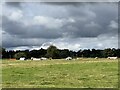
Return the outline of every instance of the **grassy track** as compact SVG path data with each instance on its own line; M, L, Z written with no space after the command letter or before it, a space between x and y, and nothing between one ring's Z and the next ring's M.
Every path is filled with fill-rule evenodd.
M87 58L84 59L67 61L63 60L55 60L37 61L17 61L3 60L2 67L3 83L3 87L8 88L49 88L53 87L58 88L107 88L117 88L118 84L118 60L96 59L98 60Z

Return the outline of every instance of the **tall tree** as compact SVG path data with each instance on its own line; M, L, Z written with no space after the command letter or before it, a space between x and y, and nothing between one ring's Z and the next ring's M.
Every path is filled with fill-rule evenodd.
M59 51L56 46L51 45L51 47L50 45L47 49L47 54L45 55L49 58L53 58L54 59L59 57Z

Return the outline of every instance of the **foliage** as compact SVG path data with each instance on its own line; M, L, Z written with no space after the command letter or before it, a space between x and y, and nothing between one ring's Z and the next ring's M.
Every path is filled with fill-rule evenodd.
M47 54L45 55L49 58L54 58L52 59L59 57L59 52L56 46L51 45L51 47L50 45L47 49Z
M63 49L65 50L59 50L59 57L61 58L65 58L71 55L70 54L70 53L68 49Z
M22 58L20 57L25 57L26 59L26 54L23 52L19 52L17 53L13 56L17 59Z
M81 50L81 49L77 51L72 51L68 49L59 49L55 46L51 46L46 49L42 49L42 48L38 50L34 50L28 51L30 50L19 51L21 50L17 51L11 51L13 50L8 51L4 48L2 48L2 58L14 58L14 56L16 53L23 52L26 54L26 58L30 59L32 57L38 58L45 57L57 59L60 59L68 57L74 57L72 58L81 57L86 57L91 58L89 57L93 58L97 57L101 58L105 58L109 56L120 57L120 49L110 48L105 49L103 50L97 49L93 49L89 50L91 49L87 49Z

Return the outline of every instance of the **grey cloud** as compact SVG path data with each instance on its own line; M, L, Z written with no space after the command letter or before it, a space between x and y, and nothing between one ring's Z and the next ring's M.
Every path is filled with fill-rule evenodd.
M118 4L114 3L113 4L111 3L97 3L92 6L92 4L87 6L88 9L89 7L88 11L89 9L89 12L93 12L96 16L97 17L93 17L88 14L90 13L84 13L85 9L83 7L81 8L75 8L75 10L72 8L73 9L69 8L69 12L71 13L73 17L77 15L79 19L79 17L85 18L88 20L85 22L79 21L77 18L76 23L73 24L75 25L70 25L74 27L72 31L72 27L71 30L71 31L79 37L81 36L82 37L96 37L100 35L100 34L111 33L117 34L118 30L117 29L111 30L108 28L108 24L109 25L111 20L115 20L117 23L117 19L116 19L118 16L117 11L117 7L116 5ZM90 27L92 28L88 27L86 29L85 25L89 23L92 23L90 22L95 22L96 25L96 23L100 26L98 27ZM81 17L81 13L83 14ZM77 33L74 33L75 32Z
M58 5L63 6L67 6L65 5L70 6L76 6L74 7L80 6L86 3L82 2L42 2L43 4L47 4L57 6ZM40 4L41 4L41 3L40 2Z
M3 16L2 20L3 18L2 22L2 26L3 30L7 32L12 35L17 35L26 34L26 30L24 30L24 27L21 22L13 21L8 18L5 16Z
M37 25L29 26L28 27L24 25L24 23L17 21L13 21L8 18L4 16L3 17L3 23L2 21L3 30L11 35L16 36L20 38L44 38L48 39L57 38L61 37L61 36L60 32L55 30L47 29L42 26Z
M32 38L30 37L35 38L40 38L49 39L53 39L61 37L61 35L58 31L45 29L40 27L41 26L35 26L27 28L26 27L26 31L29 31L25 34L23 34L19 37L24 38Z
M2 44L2 45L7 48L14 47L26 46L30 46L28 47L33 46L41 46L44 42L49 41L44 39L40 39L28 38L30 39L26 38L28 39L24 38L25 39L17 37L12 35L10 35L7 33L6 33L2 35L2 41L3 39Z
M50 4L52 8L52 10L48 7L45 8L45 11L39 8L38 14L37 15L45 16L50 17L57 19L63 20L63 24L64 23L61 27L51 29L46 27L42 25L32 25L28 26L24 25L24 19L23 22L17 21L13 21L6 17L3 17L3 30L12 37L12 38L8 40L4 38L8 36L7 35L5 36L4 37L3 45L7 47L27 46L33 46L41 45L44 43L57 41L55 43L59 42L60 38L64 40L60 42L63 44L64 47L68 45L71 47L69 44L71 44L73 47L75 42L76 43L78 43L76 45L80 44L82 48L86 48L84 47L91 48L93 47L98 48L104 48L105 45L104 42L108 42L107 47L109 47L110 42L113 42L114 40L114 44L111 44L110 47L115 46L116 43L113 38L111 38L109 37L113 37L118 34L118 29L116 28L110 29L110 27L109 26L111 21L115 21L117 23L118 12L117 9L117 3L51 3L49 2L45 3L40 3L42 4L44 8L44 4L49 6ZM96 41L99 39L93 39L95 38L99 38L103 36L107 36L105 38L100 41ZM71 18L73 19L73 22L68 20ZM90 38L85 41L84 38ZM10 40L15 40L12 42L8 41ZM65 38L66 38L70 39L66 41ZM74 39L74 43L73 43L72 39ZM109 38L112 40L106 40L109 39ZM46 11L47 9L48 11L47 13ZM62 43L66 43L67 44L64 44ZM33 15L36 16L36 15L37 14ZM80 39L80 40L78 39L79 37ZM59 39L58 40L58 41L55 40ZM51 23L53 22L52 20ZM18 38L13 38L16 37ZM45 40L40 40L43 39ZM104 44L103 46L101 45ZM90 43L91 41L91 45Z
M21 7L21 2L5 2L6 4L7 5L12 7L19 8Z

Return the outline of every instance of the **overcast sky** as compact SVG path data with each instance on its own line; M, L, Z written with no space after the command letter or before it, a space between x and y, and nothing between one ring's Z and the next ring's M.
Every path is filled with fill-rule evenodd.
M33 3L26 2L20 3L16 2L8 2L3 4L2 23L2 45L9 50L14 49L14 50L21 49L37 49L44 48L46 49L50 44L57 46L57 48L62 49L68 49L76 51L80 49L90 49L94 48L96 49L113 48L117 48L118 46L118 3L91 3L73 2L69 3L61 2L37 3L39 2Z

